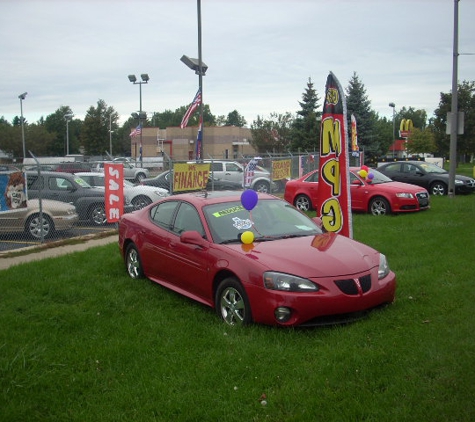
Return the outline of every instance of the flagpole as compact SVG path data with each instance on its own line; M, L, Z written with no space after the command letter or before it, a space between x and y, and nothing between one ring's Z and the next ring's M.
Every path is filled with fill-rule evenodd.
M198 62L199 67L198 71L199 75L199 87L201 94L201 101L199 107L199 113L200 117L199 121L202 123L201 128L201 141L200 146L199 157L200 161L203 160L204 154L203 156L204 148L203 150L204 136L203 111L203 106L204 102L203 97L203 74L202 67L203 69L202 54L202 42L201 19L201 0L197 0L197 5L198 27Z

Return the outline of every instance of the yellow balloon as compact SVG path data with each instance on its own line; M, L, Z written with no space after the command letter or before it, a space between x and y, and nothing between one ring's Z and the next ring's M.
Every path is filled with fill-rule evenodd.
M361 177L366 178L366 177L368 174L369 173L365 170L360 170L358 173Z
M249 231L246 231L241 234L241 242L244 244L251 244L254 240L254 236L253 232Z

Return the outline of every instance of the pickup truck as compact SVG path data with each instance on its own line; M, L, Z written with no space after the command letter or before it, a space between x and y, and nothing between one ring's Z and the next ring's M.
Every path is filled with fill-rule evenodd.
M144 179L149 177L150 173L147 168L137 167L129 162L122 162L124 169L124 178L131 181L135 183L140 183ZM108 163L117 164L119 162L98 162L93 166L92 171L100 172L104 172L104 164Z

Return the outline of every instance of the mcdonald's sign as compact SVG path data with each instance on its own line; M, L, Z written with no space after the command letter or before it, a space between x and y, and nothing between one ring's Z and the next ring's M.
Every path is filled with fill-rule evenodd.
M410 137L413 127L413 123L411 119L402 119L400 125L400 127L399 134L401 138L406 138Z

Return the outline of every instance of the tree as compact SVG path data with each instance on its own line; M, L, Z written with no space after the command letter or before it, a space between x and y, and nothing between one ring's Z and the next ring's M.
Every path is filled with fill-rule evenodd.
M406 149L408 153L413 154L433 153L437 149L436 144L434 140L434 136L432 132L428 129L424 130L417 128L413 128L412 132L406 144Z
M464 113L464 135L457 135L457 150L459 154L473 155L475 152L475 82L463 81L458 87L458 111ZM450 148L450 136L446 134L447 122L447 113L451 111L452 93L441 93L438 107L434 112L435 116L431 123L431 127L434 133L438 154L442 156L449 156Z
M295 150L300 149L304 150L308 149L313 151L319 149L320 123L322 112L316 110L319 106L319 98L310 77L307 83L306 91L302 95L302 101L299 102L301 110L297 111L297 115L292 124L292 148Z
M229 126L244 127L247 123L247 122L243 116L242 117L236 109L228 114L224 124L225 126Z
M291 135L292 115L288 112L284 114L279 114L275 113L271 113L270 118L265 120L259 116L257 118L251 125L251 132L252 136L251 145L260 153L268 152L277 153L287 152L291 145Z
M380 142L375 131L375 115L371 108L371 104L366 93L366 90L363 84L359 79L355 71L354 72L346 91L348 122L347 122L349 129L351 126L351 115L354 115L357 123L358 143L360 150L364 150L366 154L373 155L379 155L381 150Z
M97 103L97 109L92 106L87 111L81 133L81 141L87 155L103 155L105 151L109 149L109 121L111 116L114 124L117 122L118 114L112 107L108 107L104 100L99 99Z

